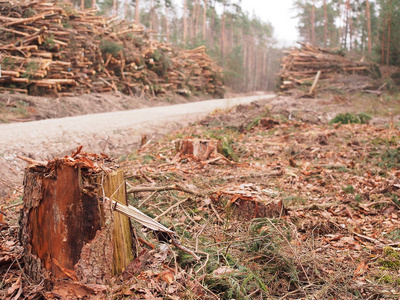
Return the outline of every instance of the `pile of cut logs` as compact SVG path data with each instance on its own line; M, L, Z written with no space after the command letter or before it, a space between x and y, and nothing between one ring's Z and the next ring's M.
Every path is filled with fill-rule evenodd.
M188 94L194 91L219 95L223 94L222 70L207 56L205 46L190 50L174 49L171 45L150 40L143 26L133 24L115 17L104 17L96 15L97 11L93 9L76 11L69 4L53 1L0 1L0 64L1 68L0 91L10 91L40 95L51 92L60 96L94 92L121 91L128 94L147 94L154 96L170 92Z
M343 53L315 47L301 43L302 48L294 48L289 51L287 51L281 62L280 81L280 90L284 91L305 83L312 83L315 78L318 71L321 71L320 75L320 79L332 78L338 74L351 74L370 75L373 70L372 64L367 62L351 60L351 59L344 57Z

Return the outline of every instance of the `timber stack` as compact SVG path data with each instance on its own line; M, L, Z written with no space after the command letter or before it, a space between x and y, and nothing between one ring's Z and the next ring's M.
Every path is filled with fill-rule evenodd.
M1 68L0 91L11 91L39 95L53 93L60 96L96 92L120 91L131 95L144 93L153 96L169 93L180 93L201 92L216 95L223 95L222 70L208 56L204 46L191 50L174 49L170 44L150 40L144 27L115 17L98 16L96 8L76 12L69 4L53 1L0 1L0 62Z
M321 71L320 79L328 79L340 75L348 74L371 75L376 71L373 64L366 62L353 60L345 57L343 52L320 48L300 43L301 48L295 48L285 52L286 54L281 61L280 82L280 91L285 91L303 84L311 84L315 78L318 71Z

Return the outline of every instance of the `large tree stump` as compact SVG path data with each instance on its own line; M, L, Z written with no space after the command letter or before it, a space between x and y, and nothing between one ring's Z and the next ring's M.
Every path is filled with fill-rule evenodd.
M20 239L24 249L25 271L31 278L38 282L44 279L60 279L69 278L85 283L106 283L113 275L118 274L133 260L133 245L130 222L129 218L113 211L111 207L111 199L126 205L126 194L124 176L122 171L115 169L115 165L105 156L82 153L45 163L32 163L25 171L23 200L24 204L20 220Z

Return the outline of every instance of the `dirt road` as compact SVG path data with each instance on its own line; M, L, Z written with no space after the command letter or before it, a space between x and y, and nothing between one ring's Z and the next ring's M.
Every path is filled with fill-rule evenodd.
M126 111L112 112L45 120L23 123L0 124L0 169L3 174L2 181L13 182L18 177L20 177L25 164L15 157L18 155L27 156L37 160L50 159L55 156L59 157L72 152L78 145L83 145L86 152L102 152L114 155L130 153L137 150L142 134L146 134L149 139L156 137L195 121L218 109L226 110L240 104L247 104L258 100L275 98L275 96L271 94L227 99L219 99L167 106L139 109Z
M217 109L227 110L238 104L246 104L260 99L273 98L275 95L264 95L239 98L210 100L191 103L124 111L94 114L56 119L50 119L24 123L0 124L0 148L3 155L15 153L31 155L38 159L49 154L57 155L59 151L63 152L80 144L84 144L86 151L107 151L118 152L119 143L115 141L115 135L119 135L123 132L130 133L122 135L128 144L133 144L138 141L142 134L156 134L164 132L166 129L184 125L197 120ZM43 151L43 145L49 150ZM103 143L108 140L107 146Z

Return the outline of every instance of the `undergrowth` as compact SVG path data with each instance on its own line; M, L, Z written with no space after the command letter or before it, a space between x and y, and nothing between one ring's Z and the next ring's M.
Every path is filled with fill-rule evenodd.
M339 114L334 117L330 122L330 124L340 123L341 124L366 124L373 118L368 114L364 113L354 114L349 113L345 113L343 114Z
M386 150L382 153L380 158L381 160L378 164L378 166L382 167L391 168L395 168L395 167L399 168L400 166L400 147L399 147L392 149L388 149Z

